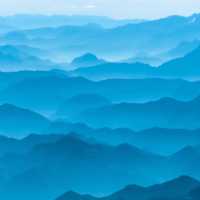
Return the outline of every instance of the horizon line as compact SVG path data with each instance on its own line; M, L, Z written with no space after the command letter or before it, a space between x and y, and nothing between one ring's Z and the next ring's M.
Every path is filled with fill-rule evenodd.
M147 18L143 18L123 17L117 17L104 15L100 15L84 14L74 14L56 13L34 13L18 12L20 13L15 13L5 14L7 15L0 14L0 17L3 18L9 17L22 16L36 16L51 17L56 16L71 17L75 16L84 17L99 17L106 18L114 20L155 20L167 18L172 17L176 17L174 16L181 17L186 17L184 18L190 17L196 15L200 15L200 12L196 12L189 14L184 15L174 14L168 15L157 17Z

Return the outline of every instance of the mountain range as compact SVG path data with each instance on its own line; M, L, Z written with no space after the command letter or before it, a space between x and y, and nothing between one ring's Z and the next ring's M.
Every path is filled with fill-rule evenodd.
M75 25L77 26L89 24L99 24L104 27L108 27L109 28L123 25L129 23L139 23L145 21L143 20L127 20L116 20L108 17L98 16L91 16L71 15L51 15L53 16L45 15L25 15L20 14L16 15L0 17L0 24L5 25L3 26L13 27L9 29L14 30L29 29L33 29L45 27L55 27L67 25Z
M66 191L73 190L82 193L87 193L97 196L104 196L119 190L127 185L133 184L144 185L138 187L143 189L142 194L146 196L149 190L157 186L148 187L150 185L163 182L175 178L184 174L200 179L199 166L200 151L199 147L187 147L169 156L162 156L150 153L129 145L125 144L114 146L90 142L80 139L77 135L59 136L34 136L34 135L19 141L15 141L9 140L10 145L5 145L9 143L5 140L3 152L8 153L1 156L0 162L2 167L1 174L1 182L0 197L4 199L12 199L13 197L24 200L28 198L31 200L34 199L54 199ZM190 188L186 190L188 178L181 178L177 185L172 184L171 189L162 194L167 198L173 198L170 195L180 194L180 192L189 192ZM173 188L175 192L171 192ZM156 192L156 195L161 194Z
M128 128L136 130L140 130L145 129L157 127L163 128L184 129L194 129L199 128L199 118L198 118L200 99L198 98L188 102L183 102L175 100L168 98L164 98L157 101L150 102L138 104L139 103L124 103L109 105L102 107L94 109L90 109L82 113L74 118L74 122L80 122L96 128L106 127L115 128Z
M46 115L46 113L55 113L62 104L68 99L74 96L85 94L94 94L102 96L114 103L128 102L129 103L136 102L140 103L150 101L154 101L166 97L174 98L174 99L186 101L191 100L199 96L200 92L199 82L191 82L182 80L154 79L118 79L99 81L92 81L79 77L69 77L66 72L57 70L44 72L41 71L37 72L32 72L28 71L24 72L8 73L0 73L1 84L0 85L0 104L6 103L13 104L17 106L27 108L36 111L38 111ZM112 88L118 88L116 90Z
M7 45L3 45L5 46L0 46L0 66L1 66L0 70L3 71L17 71L26 69L27 70L48 70L52 68L54 64L47 60L37 57L38 53L39 55L40 50L36 49L26 46L21 46Z
M93 67L76 69L70 73L74 76L81 76L90 79L94 80L98 80L110 78L150 78L154 77L161 78L180 78L192 80L198 80L200 75L199 67L200 63L200 58L199 60L200 52L200 47L197 47L183 57L178 58L169 61L157 67L153 67L149 65L140 63L134 63L130 64L124 63L107 63Z
M99 23L94 24L82 23L80 27L72 23L70 26L66 19L65 24L61 24L57 26L39 26L38 29L26 30L18 30L5 34L2 38L2 43L14 43L40 48L46 50L51 50L52 54L49 58L53 57L58 61L66 61L86 53L90 52L108 60L123 60L138 55L147 57L167 52L184 42L198 40L200 31L199 26L200 18L198 14L187 17L173 16L157 20L143 21L139 23L128 23L112 28L104 28L98 25ZM25 26L25 21L21 20L22 24ZM36 20L38 24L43 21ZM152 55L148 55L150 51Z
M4 123L0 124L0 130L1 134L5 136L9 136L19 138L29 135L31 133L37 133L45 135L48 134L54 134L59 135L75 133L79 135L79 137L85 140L90 142L101 143L115 146L126 143L132 146L143 149L149 152L164 155L169 155L178 151L186 146L194 146L199 145L199 129L195 130L191 130L162 128L154 128L137 132L127 128L119 128L115 129L107 128L103 128L104 124L98 129L94 129L84 124L78 123L69 123L65 118L65 121L62 120L58 121L51 120L37 113L11 105L2 105L0 108L1 118ZM85 104L87 108L83 107L76 108L76 104L72 104L67 110L64 106L60 111L70 113L66 111L74 107L76 111L71 112L71 114L65 114L68 118L69 121L75 114L80 112L80 109L88 109L88 104ZM104 98L99 101L100 105L104 104L104 99ZM57 118L61 118L62 114L57 113ZM171 141L175 141L172 145ZM98 106L95 104L91 106ZM105 102L107 105L107 100Z
M183 57L182 58L178 58L174 60L168 62L160 66L159 71L160 69L160 73L166 75L164 76L172 77L187 78L194 79L198 79L200 72L200 67L199 69L200 62L199 58L200 52L200 47L197 48Z
M130 185L119 191L114 193L111 195L101 198L94 197L89 195L81 195L75 192L71 191L68 192L55 200L96 200L100 199L107 200L115 200L119 199L130 200L132 199L137 200L185 200L187 199L196 200L200 198L200 182L196 180L186 176L182 176L170 181L160 184L155 185L148 187L143 187L135 185Z
M2 181L1 194L2 198L6 199L10 199L15 196L20 199L36 199L51 199L57 196L68 188L79 189L80 192L91 192L96 194L100 192L98 188L101 188L101 192L108 192L116 190L125 184L135 180L136 182L151 181L141 177L140 178L135 176L139 171L144 172L148 169L153 169L158 161L162 161L162 157L144 152L134 147L123 145L115 147L97 144L91 144L72 136L67 136L53 142L36 145L30 152L23 155L15 154L17 153L5 155L0 161L3 167L2 176L6 180ZM148 159L150 164L146 167L141 168ZM95 174L91 174L91 171L95 172L99 172ZM115 177L115 184L113 184L113 177ZM37 193L32 192L37 188ZM94 183L98 178L99 182ZM38 178L43 181L38 182ZM48 187L43 187L44 185L48 185ZM9 166L12 161L13 165ZM8 177L4 176L8 173ZM87 177L87 185L85 182ZM153 179L154 172L151 178Z
M174 153L182 149L187 146L195 146L199 145L199 141L200 133L199 129L195 130L172 129L168 129L154 128L141 131L134 131L130 129L126 128L111 129L107 128L93 129L89 127L79 124L74 124L70 126L63 123L61 127L60 123L60 129L58 129L59 124L55 130L56 124L52 124L51 129L49 129L49 133L59 133L63 132L67 134L73 132L79 134L79 138L80 137L88 141L107 144L116 146L122 144L127 143L127 144L135 146L144 150L158 154L165 155L169 155Z
M107 17L92 16L42 15L17 15L0 17L0 199L5 200L118 200L200 200L200 117L200 14L194 14L186 17L180 16L171 16L159 19L141 20L112 19Z

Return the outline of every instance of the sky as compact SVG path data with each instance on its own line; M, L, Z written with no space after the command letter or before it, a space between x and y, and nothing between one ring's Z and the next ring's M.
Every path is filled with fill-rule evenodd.
M26 14L63 14L70 15L74 14L83 15L93 15L108 16L114 18L125 18L146 19L150 19L163 17L171 15L190 15L193 13L200 13L200 0L0 0L0 15Z

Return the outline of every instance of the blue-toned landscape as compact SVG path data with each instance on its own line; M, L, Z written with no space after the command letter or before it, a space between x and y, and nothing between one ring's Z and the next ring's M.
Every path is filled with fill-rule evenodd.
M57 1L45 0L44 2L32 1L0 0L0 200L164 200L200 200L200 13L200 2L183 0L173 4L166 0L152 0L148 2L132 0L117 1L109 0L95 0Z

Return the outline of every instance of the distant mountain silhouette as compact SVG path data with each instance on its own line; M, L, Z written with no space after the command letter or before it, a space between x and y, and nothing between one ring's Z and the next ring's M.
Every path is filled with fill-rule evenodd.
M36 51L35 53L33 52L34 50L28 47L24 46L17 46L7 45L5 46L0 46L0 63L1 67L0 70L3 71L9 71L28 70L44 70L52 69L54 64L47 60L43 60L38 57L36 57Z
M83 139L90 142L102 143L110 145L114 145L114 146L126 143L146 150L146 151L160 154L165 155L169 155L174 153L187 146L195 146L199 145L200 133L199 129L195 130L173 129L169 129L155 128L149 129L142 131L136 132L130 129L126 128L122 128L114 129L106 128L94 129L84 124L78 123L72 123L61 121L54 121L56 122L51 122L49 126L46 130L41 133L44 134L66 134L75 133L79 135ZM174 141L172 145L171 141Z
M52 76L32 78L23 80L12 85L2 92L2 97L0 101L7 102L23 107L28 108L35 110L51 111L57 109L60 103L64 102L65 99L74 95L74 94L81 93L86 89L84 88L93 84L85 79L81 78L72 79L65 76L53 75Z
M0 189L1 193L0 196L5 196L5 199L11 199L14 195L19 198L25 200L29 195L31 200L36 198L43 199L54 198L63 192L68 188L77 189L81 192L90 192L94 194L101 192L109 193L116 190L128 183L135 182L140 183L144 181L151 181L155 174L154 172L149 180L137 175L139 171L146 174L147 170L153 169L158 162L162 162L163 158L154 154L150 154L129 145L122 145L115 147L105 145L88 143L78 138L78 137L69 135L53 142L36 145L30 152L22 157L13 154L5 156L3 163L4 163L6 167L8 162L13 162L18 170L12 168L8 168L7 171L10 175L10 180ZM44 184L48 184L48 187L40 187ZM22 192L22 188L26 188L26 192ZM35 188L38 188L38 192L34 193ZM150 163L146 168L145 165L146 162ZM99 172L91 175L91 171L95 172ZM94 184L97 179L99 181ZM101 187L101 191L97 189ZM115 180L113 183L113 176ZM87 178L87 184L85 181ZM28 181L30 184L27 185ZM38 181L39 179L43 181Z
M84 124L78 123L71 123L61 120L57 120L52 122L51 122L47 129L42 132L42 133L47 134L63 134L75 133L86 136L90 136L90 133L94 130Z
M153 77L156 70L157 69L150 66L150 65L139 63L128 64L126 63L106 63L101 65L85 68L83 68L77 69L71 72L71 75L76 76L81 76L90 79L94 80L98 80L116 78L140 78Z
M0 139L2 152L1 163L4 167L0 174L3 179L0 182L2 186L0 189L0 197L4 197L4 199L12 199L14 196L20 199L25 200L29 196L29 200L40 199L48 200L49 198L54 199L67 190L73 190L82 193L87 193L95 195L109 194L125 186L133 183L141 185L150 185L163 182L185 174L200 179L199 166L200 152L198 148L194 147L186 147L173 155L167 156L161 156L147 152L130 145L124 144L116 146L107 145L81 139L78 134L69 134L68 136L60 135L49 135L43 136L35 135L31 135L21 140L13 140L6 138ZM104 198L113 199L120 198L129 200L129 198L147 200L163 198L170 199L177 198L183 194L188 194L195 189L194 186L199 187L198 182L190 178L184 176L172 181L159 185L145 187L143 186L131 185L116 193ZM4 180L7 173L7 181ZM37 189L38 193L34 193L35 189ZM44 185L48 185L48 187L41 187ZM80 197L80 195L75 195L75 197Z
M100 80L108 78L150 78L154 77L161 78L174 78L195 79L199 80L200 72L199 66L200 62L199 55L200 57L200 47L196 48L190 52L187 52L185 56L179 58L173 59L165 63L158 67L154 67L140 63L134 63L130 64L124 63L108 63L92 67L79 69L75 70L71 73L74 76L82 76L89 79L96 80ZM199 46L199 43L195 42L197 43L193 45Z
M190 100L200 95L200 82L189 82L182 80L149 79L118 79L101 81L97 82L88 80L80 77L70 78L61 71L51 71L49 72L31 72L5 73L0 73L0 80L1 78L0 86L2 85L0 93L0 103L8 103L27 108L29 109L46 113L53 113L69 98L82 94L89 94L93 93L104 97L113 102L145 102L159 99L165 97L169 97L181 100Z
M10 16L5 16L0 18L0 24L9 26L13 27L14 30L27 29L32 29L46 27L56 27L66 25L74 25L78 26L90 24L91 23L98 24L105 27L115 27L121 25L123 25L129 23L139 23L143 21L144 20L118 20L112 19L108 17L98 16L94 16L66 15L50 15L52 16L46 15L25 15L20 14L16 15Z
M193 177L199 178L198 166L200 165L199 158L200 160L200 152L198 147L186 146L188 147L186 147L174 154L169 157L168 162L169 164L170 162L170 167L174 169L174 173L178 174L176 175L187 174Z
M0 153L0 199L5 200L17 199L22 200L71 200L200 200L200 129L200 39L200 14L195 14L187 17L174 16L153 20L119 20L95 16L69 16L17 15L0 17Z
M99 199L89 195L81 195L75 192L71 191L70 191L66 193L60 197L55 200L69 200L67 199L72 200L95 200Z
M105 24L100 22L102 20L88 20L90 23L82 23L78 24L84 26L72 26L79 23L69 23L70 19L63 22L56 26L50 26L50 22L57 23L55 18L55 21L44 18L40 20L40 15L36 23L32 24L28 21L33 21L31 16L27 17L18 17L19 21L14 24L23 24L23 28L29 25L29 30L25 31L19 30L8 34L2 37L2 41L6 43L11 42L18 42L18 44L23 44L42 47L45 49L50 49L54 50L56 45L56 55L67 55L71 58L89 52L91 52L106 59L110 58L112 60L120 60L131 57L135 54L139 54L148 55L150 51L153 54L167 51L185 41L190 41L198 39L198 36L200 32L199 24L200 24L199 15L192 15L188 17L176 16L171 16L166 18L146 21L137 24L130 22L121 23L122 26L106 29L94 24ZM38 29L30 30L31 26ZM15 21L15 17L9 19ZM87 19L85 20L81 18L82 21L87 21ZM81 19L77 17L78 21ZM37 23L40 25L38 28ZM43 26L45 24L49 26Z
M137 148L141 148L149 152L164 155L170 155L180 150L187 146L198 146L200 137L200 130L184 130L168 129L154 128L142 131L136 132L132 130L127 128L111 129L107 128L93 129L83 124L75 124L67 122L59 121L51 121L48 126L40 130L38 128L38 133L42 134L42 137L38 136L38 138L45 139L45 135L51 134L55 134L55 138L61 136L65 133L67 135L73 133L77 134L80 138L92 143L100 143L117 146L126 143L132 146L136 146ZM21 129L27 126L23 125L20 127L16 127L15 130L10 133L10 135L19 136L23 133L22 136L28 136L31 132L24 133ZM0 153L4 153L4 148L7 138L2 136L0 143L2 140L1 147L3 148ZM12 145L16 142L11 139L12 140L8 143ZM37 135L36 136L32 135L33 139L37 141ZM2 132L3 135L7 135L7 133ZM32 137L27 137L30 138L32 141ZM172 145L171 141L174 141ZM8 149L10 146L8 144Z
M25 70L27 71L9 72L0 72L0 89L1 91L5 89L9 86L14 85L18 82L22 82L21 81L30 79L39 78L55 76L62 77L67 77L67 73L65 71L57 70L43 71L39 70L35 71L30 71Z
M56 113L56 117L58 118L62 118L69 119L69 120L75 116L89 109L97 108L100 107L111 104L111 103L109 100L102 96L94 94L79 94L81 95L74 96L71 98L66 100L59 108Z
M119 128L128 128L136 130L146 129L155 127L166 128L189 129L193 129L200 128L199 124L200 122L198 116L199 110L198 110L200 103L200 98L197 98L191 101L187 102L182 102L168 98L163 98L163 99L156 101L141 104L133 103L126 103L116 104L110 105L95 109L86 111L76 118L77 122L82 122L87 124L90 126L98 128L102 127Z
M199 68L200 62L200 58L199 60L200 52L200 47L197 48L182 58L179 58L168 62L160 66L159 71L161 74L161 75L163 74L164 76L185 78L198 79L200 75L200 66Z
M174 48L170 50L167 52L167 56L172 57L182 57L194 50L200 46L200 41L198 40L193 40L195 41L191 41L183 42L178 45Z
M132 56L127 59L123 60L126 63L131 63L140 62L148 64L154 66L159 66L171 60L182 57L194 50L200 46L200 41L197 39L196 39L192 41L184 41L180 43L176 46L168 50L154 53L152 55L151 51L149 54L145 54L139 53Z
M199 198L200 196L197 189L200 185L200 182L196 180L186 176L182 176L171 181L144 188L136 185L131 185L109 196L104 197L102 198L98 198L87 195L81 195L77 193L71 191L66 193L60 197L55 200L96 200L100 199L109 200L113 200L120 199L129 200L133 199L138 200L159 200L163 199L170 200L182 199L185 200L190 197L190 199L194 200L198 197ZM196 198L192 198L194 195ZM191 194L189 193L192 192Z
M184 130L153 128L142 131L136 132L131 130L127 128L111 129L108 128L94 129L84 127L83 125L78 129L75 124L67 130L67 126L63 129L65 133L75 132L79 134L83 137L90 141L94 141L107 144L113 145L117 145L125 143L136 146L139 148L145 149L147 151L156 153L164 155L169 155L174 153L187 146L194 146L199 145L200 130ZM62 133L61 128L59 131L54 133ZM174 141L172 145L172 141Z
M101 64L106 63L104 62L107 62L102 59L97 58L96 56L90 53L86 53L88 54L85 54L79 57L73 59L73 60L70 65L74 68L87 67L95 66Z
M44 117L36 113L29 110L23 109L9 104L5 104L0 106L0 122L1 120L0 129L0 133L19 137L31 133L40 131L46 128L49 124L49 120L48 120Z
M52 135L40 135L32 134L20 139L16 139L4 136L0 136L0 154L1 156L5 156L5 154L24 154L30 152L34 146L41 144L55 142L65 136L63 135L58 135L60 134Z
M39 48L35 48L30 46L22 45L10 44L8 45L2 45L0 46L0 50L2 51L6 54L11 54L15 55L16 53L16 56L22 54L20 55L26 54L30 56L37 57L39 58L44 56L45 55L45 51Z

